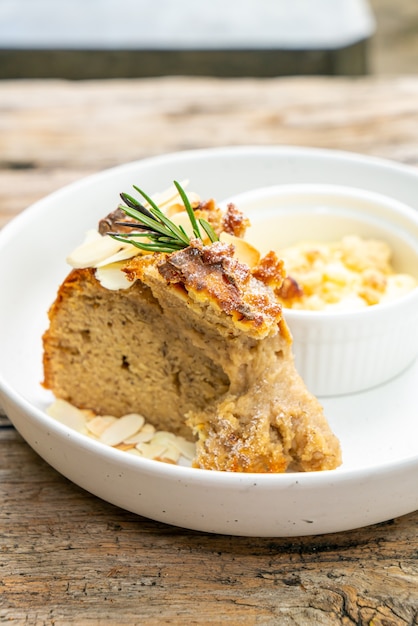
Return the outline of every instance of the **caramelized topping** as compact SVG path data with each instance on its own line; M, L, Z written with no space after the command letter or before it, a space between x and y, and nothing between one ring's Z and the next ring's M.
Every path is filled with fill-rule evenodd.
M237 237L243 237L245 234L247 228L249 227L250 223L249 219L244 216L242 212L238 210L236 206L232 203L229 203L225 214L223 220L223 226L222 230L228 233Z
M234 249L232 245L216 242L208 246L203 246L200 240L192 240L190 247L169 255L157 265L158 271L167 282L175 284L179 283L183 284L187 291L204 297L217 304L219 308L228 314L232 314L236 321L250 321L255 328L268 330L274 328L277 333L277 325L281 318L281 307L274 296L274 292L262 282L254 277L248 266L241 263L233 257Z
M253 270L253 274L255 277L273 288L280 288L283 283L285 276L284 261L278 258L275 252L271 251L262 258L257 266Z

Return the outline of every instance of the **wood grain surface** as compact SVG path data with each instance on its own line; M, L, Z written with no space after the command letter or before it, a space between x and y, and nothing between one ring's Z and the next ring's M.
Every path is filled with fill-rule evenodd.
M230 79L173 78L79 82L49 81L0 81L0 226L37 199L67 183L108 167L149 156L180 150L229 145L298 145L341 149L389 158L418 166L418 77L346 79L340 78Z
M47 625L179 624L318 625L412 626L418 624L418 512L371 527L338 534L290 539L248 538L210 535L176 528L142 518L105 503L69 482L46 464L24 442L5 417L0 417L0 623ZM59 81L0 81L0 220L2 224L47 193L82 176L127 161L171 151L220 145L281 144L329 147L385 157L418 166L418 76L389 79L339 79L309 78L250 80L188 79L182 78L74 83Z

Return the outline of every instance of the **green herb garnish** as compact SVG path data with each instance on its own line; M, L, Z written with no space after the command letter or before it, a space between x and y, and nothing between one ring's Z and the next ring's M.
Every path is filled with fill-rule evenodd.
M149 203L149 208L144 207L138 200L126 193L119 194L124 203L118 206L126 215L136 221L131 223L125 222L115 223L134 229L130 233L107 233L113 238L124 243L128 243L148 252L171 252L185 248L190 245L190 238L182 227L175 224L164 214L153 200L143 191L134 185L134 189ZM212 242L217 241L218 238L211 225L204 219L197 219L186 193L178 182L174 181L187 213L191 224L194 237L203 240L200 226Z

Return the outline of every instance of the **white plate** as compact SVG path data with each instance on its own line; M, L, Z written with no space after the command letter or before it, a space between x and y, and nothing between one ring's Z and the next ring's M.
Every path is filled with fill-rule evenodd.
M47 197L19 216L0 233L0 401L10 418L27 442L53 467L86 490L116 505L153 519L196 530L247 536L295 536L342 531L382 521L416 510L418 506L418 405L417 401L418 363L389 384L361 394L323 400L330 424L341 440L344 458L342 467L334 471L320 473L271 475L221 473L174 466L138 458L110 448L70 430L46 416L44 409L52 397L41 388L41 335L47 325L46 311L53 300L58 286L68 271L64 257L79 242L87 228L95 226L98 219L114 208L120 191L129 191L134 183L152 193L164 189L174 180L190 179L190 187L204 197L214 196L218 200L255 187L282 183L331 182L385 193L413 206L418 200L418 174L416 170L389 162L345 153L300 148L238 147L179 153L128 164L83 180Z

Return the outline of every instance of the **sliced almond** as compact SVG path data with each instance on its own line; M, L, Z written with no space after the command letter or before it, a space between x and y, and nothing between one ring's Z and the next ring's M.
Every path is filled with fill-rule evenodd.
M124 264L123 260L122 262L101 266L96 269L95 276L102 286L109 290L115 290L126 289L132 286L133 282L128 279L126 274L121 269Z
M163 207L164 213L169 217L171 221L174 221L173 217L177 215L179 213L185 213L185 209L184 204L183 204L179 202L174 202L165 207Z
M88 420L86 426L88 431L97 437L100 437L107 428L118 420L116 417L109 415L107 416L97 416L90 420Z
M185 207L182 200L178 194L177 197L169 203L164 205L165 206L160 207L171 220L175 214L181 212L185 212ZM200 202L200 197L196 193L192 193L188 192L187 196L192 207L197 206Z
M167 446L158 444L144 443L136 445L136 449L141 453L143 457L150 459L154 459L158 457L163 457L166 450L167 450Z
M137 442L133 441L133 439L143 430L145 423L145 418L141 415L137 413L133 413L135 414L127 414L123 417L129 417L130 415L134 415L138 420L138 424L140 424L138 430L139 431L132 436L134 437L129 437L123 441L126 444L132 444ZM154 427L150 427L155 430Z
M183 206L183 210L174 214L170 216L171 221L177 226L181 226L189 237L194 237L192 225L189 217Z
M121 243L107 235L103 236L96 231L88 231L84 242L79 246L67 257L67 261L72 267L77 268L93 267L96 263L108 258L120 250L121 246Z
M179 199L179 194L177 189L174 184L170 186L170 187L163 191L152 195L152 199L155 203L161 209L165 206L169 205ZM189 180L185 180L179 183L184 190L187 187ZM144 206L148 207L150 205L144 201Z
M61 423L79 432L84 431L87 421L85 416L82 411L81 411L69 403L58 398L47 410L48 415L49 415Z
M129 414L118 419L107 428L101 435L99 439L101 442L111 446L115 446L123 442L134 435L141 427L142 423L141 416L134 414Z
M120 247L121 246L120 250L115 253L111 256L101 261L96 262L93 267L99 268L124 261L134 257L142 253L140 249L132 244L119 242ZM149 241L144 239L141 241Z
M175 436L172 432L166 431L156 431L151 441L152 444L170 445L176 438L176 434Z
M142 454L134 447L132 448L130 448L125 451L128 454L130 454L134 456L142 457Z
M235 248L234 256L237 260L251 268L256 266L260 260L260 252L251 244L243 239L237 237L226 232L222 232L219 237L220 241L228 244L232 244Z
M185 210L184 204L176 187L173 185L165 191L161 193L153 195L152 198L157 205L166 215L170 217L176 213ZM188 192L187 195L189 201L192 205L200 202L200 197L195 192ZM185 190L189 182L190 181L185 180L180 182L181 187ZM148 203L144 202L144 206L149 206Z
M152 424L145 422L145 418L137 413L127 414L120 418L110 415L95 415L91 410L80 410L64 400L56 400L47 410L48 414L62 423L72 428L106 444L133 455L164 462L176 464L192 460L195 455L195 444L169 431L157 431Z
M171 445L167 448L166 448L162 456L158 458L165 462L170 462L175 464L179 461L180 457L181 456L179 450L173 445Z
M119 450L123 451L127 451L135 448L135 445L133 444L128 444L122 443L115 446L112 446Z
M145 442L149 442L153 437L155 433L155 427L150 424L145 424L141 429L141 430L132 436L124 440L125 443L132 443L136 444Z
M195 443L186 440L185 438L177 436L173 442L172 445L176 447L184 458L191 460L195 457L196 451Z

